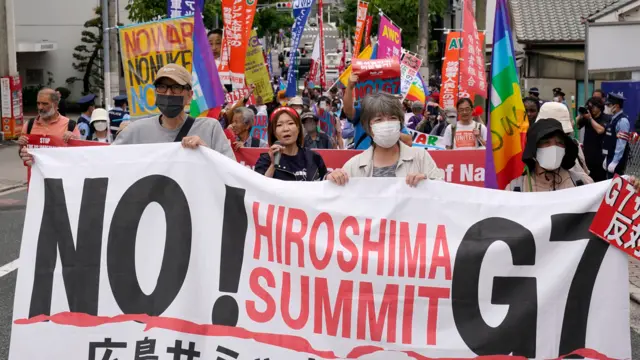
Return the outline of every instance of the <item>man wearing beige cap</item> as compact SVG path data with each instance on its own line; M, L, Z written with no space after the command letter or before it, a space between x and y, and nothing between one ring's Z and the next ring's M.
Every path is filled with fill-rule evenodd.
M200 146L206 146L230 158L235 160L234 154L219 122L211 118L193 118L187 115L184 110L191 102L193 95L191 74L182 66L175 64L168 64L159 70L154 85L155 85L156 105L162 114L132 121L117 137L113 144L117 145L128 144L142 144L172 142L181 142L185 148L196 148Z

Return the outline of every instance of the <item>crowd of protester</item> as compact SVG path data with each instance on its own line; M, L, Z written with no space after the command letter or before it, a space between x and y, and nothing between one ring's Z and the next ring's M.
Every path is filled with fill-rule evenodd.
M31 164L33 160L25 145L30 134L57 136L64 140L77 139L102 142L114 145L180 142L187 148L205 146L235 160L234 152L244 148L265 148L255 165L255 170L267 177L289 181L305 181L328 180L343 186L351 177L405 177L408 185L415 186L424 179L441 180L444 175L426 150L412 146L411 130L441 137L447 149L482 149L486 147L488 131L481 116L481 107L475 107L471 98L460 98L454 107L439 108L437 91L433 91L426 103L404 101L398 96L385 93L374 93L356 102L354 91L358 78L357 74L351 74L345 89L334 87L326 91L317 87L304 89L299 96L287 99L283 91L278 91L279 79L274 79L275 97L267 101L256 95L254 105L247 105L254 92L253 86L246 96L235 103L224 105L217 119L191 116L185 112L193 96L191 74L180 65L170 64L159 70L154 84L156 103L160 114L131 121L125 95L114 98L116 107L109 111L95 106L96 95L85 96L79 101L83 112L76 122L59 113L60 93L51 89L41 89L37 97L38 116L24 124L20 155L26 164ZM523 101L529 130L522 160L526 171L506 188L512 191L552 191L609 179L615 174L624 174L629 154L628 137L630 122L623 110L624 98L618 94L608 94L605 100L602 90L596 90L576 118L572 117L560 88L554 89L554 101L541 101L538 88L531 88ZM330 173L316 149L359 149L364 151L350 160L341 168ZM268 116L267 139L252 131L257 115Z

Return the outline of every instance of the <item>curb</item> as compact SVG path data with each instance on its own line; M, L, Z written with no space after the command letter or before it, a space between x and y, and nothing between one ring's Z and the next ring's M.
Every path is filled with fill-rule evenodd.
M9 191L23 187L26 187L27 183L26 181L24 182L13 185L11 185L4 187L0 187L0 194L2 194ZM640 298L640 293L639 295L639 300ZM640 289L637 290L640 292Z

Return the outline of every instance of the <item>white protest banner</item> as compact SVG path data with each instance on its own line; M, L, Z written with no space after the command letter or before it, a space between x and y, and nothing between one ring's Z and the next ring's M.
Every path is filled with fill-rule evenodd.
M401 89L402 99L405 99L413 82L414 81L419 70L422 62L422 60L414 54L404 49L402 51L402 59L400 64L401 68Z
M187 150L176 144L49 149L34 150L35 161L27 207L13 315L10 360L37 359L91 360L96 359L133 359L142 353L164 359L391 359L468 358L478 355L505 355L500 357L552 359L574 352L589 358L630 358L627 257L587 231L608 184L602 183L556 192L530 194L488 190L428 180L412 189L400 178L351 179L346 188L329 183L284 182L266 178L209 149Z
M415 130L407 129L411 135L413 142L413 146L418 147L423 147L432 150L445 150L446 146L444 137L437 136L428 134Z

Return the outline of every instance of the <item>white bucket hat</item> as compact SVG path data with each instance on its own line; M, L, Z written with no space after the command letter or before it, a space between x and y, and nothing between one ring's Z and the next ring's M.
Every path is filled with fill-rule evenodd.
M107 110L100 108L96 108L92 113L90 122L92 123L96 121L106 121L108 122L110 118Z
M565 133L572 133L574 131L569 110L567 106L561 103L553 102L545 102L541 107L536 121L543 119L554 119L560 122Z

